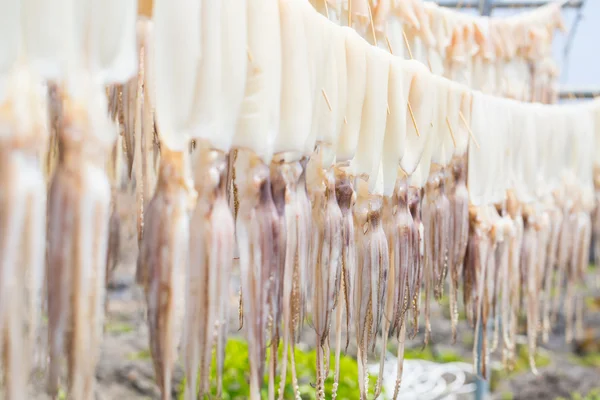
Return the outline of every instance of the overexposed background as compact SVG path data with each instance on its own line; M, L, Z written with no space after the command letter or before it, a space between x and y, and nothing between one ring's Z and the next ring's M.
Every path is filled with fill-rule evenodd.
M582 8L563 8L563 14L568 31L564 33L557 32L554 43L554 56L561 69L561 88L578 91L585 90L600 91L600 0L585 0ZM530 8L494 8L491 16L505 16L517 14L532 9ZM479 14L478 8L479 0L463 0L464 6L460 8L461 12L477 15ZM528 0L491 0L496 3L511 3L528 2ZM575 28L570 47L565 55L565 49L570 33ZM434 2L444 5L449 0L440 0ZM581 13L580 21L575 25L579 13ZM473 6L468 8L469 3Z

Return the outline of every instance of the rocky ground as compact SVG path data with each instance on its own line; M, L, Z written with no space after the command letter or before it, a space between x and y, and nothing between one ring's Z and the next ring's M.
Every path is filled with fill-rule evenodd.
M97 400L120 399L159 399L159 393L153 377L153 370L148 347L148 332L145 324L143 303L140 289L134 283L135 262L137 255L134 203L132 195L123 194L120 199L121 231L120 261L109 288L109 304L105 336L99 365L96 374L98 383ZM585 320L587 340L577 346L564 344L564 326L557 326L548 345L540 350L549 361L548 365L540 369L538 377L526 370L508 375L500 375L493 384L492 397L496 399L554 399L559 396L570 398L575 391L583 394L600 387L600 301L594 301L595 296L600 297L600 273L591 273L592 287L596 287L595 294L590 295ZM444 310L436 306L433 321L432 353L454 352L469 363L472 358L473 331L462 321L459 329L459 339L456 344L451 345L450 323ZM230 326L233 334L239 335L237 319L237 285L234 281L232 285L232 309ZM30 398L42 400L48 398L44 393L43 371L31 389ZM183 376L181 368L177 367L175 372L173 398ZM407 347L414 349L421 348L422 338L418 337Z

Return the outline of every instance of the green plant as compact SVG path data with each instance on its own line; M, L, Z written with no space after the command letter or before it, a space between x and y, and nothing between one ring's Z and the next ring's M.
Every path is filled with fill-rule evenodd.
M227 343L223 375L223 400L236 400L247 399L249 395L249 388L248 381L249 375L247 342L232 337ZM294 353L296 362L296 366L300 396L303 400L316 399L314 386L316 380L315 368L316 364L316 352L312 350L307 352L296 349ZM357 362L352 357L341 355L340 360L340 376L337 393L338 398L343 399L358 398L358 369ZM330 372L325 384L326 397L330 398L332 389L335 361L333 354L330 360ZM291 373L291 367L288 366L285 389L283 398L294 398ZM216 370L213 362L210 375L211 389L215 394ZM184 380L179 387L178 400L184 399L185 383ZM262 396L266 398L268 377L265 377ZM376 377L370 376L370 387L374 388ZM279 387L279 376L274 383L277 391ZM282 348L281 345L278 352L281 356Z
M107 333L119 334L123 334L128 333L133 331L133 328L131 324L124 322L120 322L116 321L118 322L108 322L105 327Z
M582 395L578 392L571 393L570 398L572 400L600 400L600 388L595 388L597 389L593 389L584 396ZM554 400L568 400L561 397L558 397Z
M127 355L127 359L131 361L142 360L147 360L151 359L151 354L148 348L137 352L134 352Z
M432 346L427 346L424 348L418 348L406 349L404 354L405 359L418 359L432 361L439 363L458 362L467 361L457 353L451 350L443 349L444 350L433 351Z
M588 367L593 367L600 368L600 352L593 352L578 356L573 355L569 357L569 360L577 364Z

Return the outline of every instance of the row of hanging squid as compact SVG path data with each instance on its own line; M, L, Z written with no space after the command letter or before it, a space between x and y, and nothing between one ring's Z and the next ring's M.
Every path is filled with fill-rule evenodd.
M453 336L456 340L460 294L467 319L473 327L494 327L473 345L483 349L474 362L487 375L488 355L499 347L507 367L515 362L519 315L525 309L531 369L539 334L546 341L563 299L568 341L582 330L583 287L592 234L600 232L595 182L599 181L595 159L600 107L595 103L566 107L524 101L550 102L555 94L555 71L548 54L553 30L561 26L558 6L509 20L476 19L418 2L309 2L302 0L153 1L151 19L136 16L136 0L4 0L0 2L0 22L5 38L0 49L0 177L0 332L4 395L8 400L24 399L31 368L48 367L48 393L56 399L63 384L70 399L94 399L95 369L102 339L106 283L118 260L118 222L116 202L122 147L126 152L125 173L135 175L139 253L135 280L144 288L153 364L162 399L170 398L173 370L180 357L186 376L186 399L210 394L210 367L216 351L217 398L221 395L233 269L238 267L241 278L239 317L249 348L250 399L260 399L264 374L268 375L268 398L283 398L286 374L291 373L296 398L300 397L293 353L305 323L316 333L316 398L337 397L340 354L355 340L358 355L360 398L366 398L368 387L367 361L381 339L380 373L388 339L398 342L398 374L394 399L400 387L405 342L424 328L426 344L431 337L430 306L448 291ZM325 381L333 368L333 393L325 393ZM374 393L381 394L381 372ZM335 365L329 363L332 345Z

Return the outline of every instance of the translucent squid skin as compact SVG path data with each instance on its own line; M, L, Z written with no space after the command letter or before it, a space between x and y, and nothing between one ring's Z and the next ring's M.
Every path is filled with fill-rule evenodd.
M234 222L227 203L225 190L226 159L223 153L211 150L202 146L198 151L198 161L195 166L197 201L190 222L190 257L187 274L186 295L186 308L183 349L184 363L187 379L186 396L196 398L197 377L200 377L199 392L201 396L210 392L209 375L213 348L216 341L217 377L217 393L221 392L221 387L227 326L230 273L232 267L234 235Z
M285 242L285 254L282 291L282 310L283 328L281 334L283 341L283 351L281 359L281 364L279 395L279 400L283 399L287 373L288 351L291 344L293 353L295 346L296 332L300 324L301 310L304 306L304 298L299 268L306 268L306 261L308 257L308 225L310 216L301 198L302 194L300 190L301 184L300 180L303 170L300 162L282 163L276 167L280 170L282 181L272 186L284 184L284 212L286 237ZM295 395L299 396L295 373L295 366L292 366ZM272 191L277 192L276 187Z
M3 354L4 398L14 400L25 399L26 395L22 388L26 385L36 351L37 329L41 322L42 292L45 270L44 262L46 229L45 225L46 205L46 186L40 165L35 156L36 143L11 143L11 139L0 141L0 179L3 183L3 189L0 195L0 228L2 232L2 239L0 243L0 273L2 277L0 287L0 330L0 339L5 350Z
M353 284L356 272L356 252L354 239L355 237L355 230L352 209L356 201L356 195L351 182L348 176L341 174L336 177L336 198L341 211L343 219L342 234L342 247L343 245L341 276L344 298L344 306L346 310L346 331L350 333L350 328L353 322ZM349 343L350 335L347 334L346 349Z
M280 163L271 162L270 171L271 196L273 204L277 214L276 229L275 257L278 257L274 262L272 274L273 287L272 304L271 350L273 355L277 353L279 342L282 336L281 325L283 318L283 311L287 305L283 304L283 295L287 248L287 228L285 211L286 197L286 188L287 184L283 169ZM275 395L275 380L278 356L272 356L270 361L269 378L269 398L273 399Z
M383 227L387 242L387 248L389 260L388 265L387 281L385 283L386 288L385 297L383 303L383 312L381 333L382 335L382 349L387 349L387 342L390 335L393 318L394 309L397 303L396 296L396 289L397 281L396 274L400 273L396 265L396 258L398 255L396 248L398 244L396 229L396 208L393 203L394 200L392 196L384 196L383 200L382 215ZM383 380L383 376L386 354L386 350L382 350L380 355L379 372L375 388L375 398L378 398L381 393Z
M394 191L393 200L397 206L396 215L397 243L396 248L398 259L394 259L396 268L395 279L395 302L393 310L393 317L391 331L397 332L398 339L397 362L397 374L393 399L398 397L402 379L405 344L409 310L413 311L413 327L415 336L418 328L418 302L420 287L419 269L421 268L422 254L420 242L419 215L420 199L419 192L414 188L409 187L407 177L398 177Z
M111 196L109 228L109 236L106 260L107 258L105 277L106 285L108 285L117 266L119 261L119 255L121 239L120 233L121 231L121 224L115 190ZM106 303L107 307L108 303Z
M508 281L510 302L508 324L505 324L508 328L506 341L507 345L503 356L504 362L510 369L515 361L516 351L516 339L518 324L519 311L521 308L521 281L520 264L521 254L523 247L524 223L521 211L521 205L517 202L513 193L509 192L507 198L507 208L508 214L512 220L514 229L514 234L510 237L509 246Z
M440 299L442 295L442 289L448 264L449 252L449 244L451 217L450 203L445 193L443 170L432 168L430 177L426 185L422 205L423 209L422 213L425 236L424 272L425 276L425 310L426 328L425 343L428 342L431 332L429 310L430 312L430 296L432 291L436 299Z
M448 196L451 210L451 228L453 233L450 237L451 244L448 246L451 248L449 261L450 279L450 311L452 327L452 341L456 342L456 328L458 321L458 308L457 304L458 296L459 280L462 275L463 267L469 232L469 215L468 210L469 202L468 193L466 185L466 161L462 157L454 159L450 166L451 172L448 174L450 182Z
M344 311L346 315L346 338L345 349L349 346L351 328L353 321L353 290L356 268L355 230L352 209L356 201L356 197L350 177L341 168L335 168L335 192L336 200L341 212L342 217L341 236L341 243L342 247L340 260L341 264L340 269L339 286L335 303L336 310L335 333L336 337L334 382L331 396L334 400L337 396L337 390L339 381L340 367L340 357L342 345L342 316Z
M409 207L408 200L408 183L406 178L398 178L392 199L392 206L396 208L395 217L391 227L395 236L394 249L394 257L395 277L396 282L394 286L395 289L391 331L400 334L400 328L405 322L406 313L410 307L409 284L409 273L414 266L414 250L411 246L411 233L414 223Z
M410 186L408 193L408 205L413 221L410 232L410 239L409 244L411 251L413 261L409 270L408 277L408 298L410 299L412 312L412 322L413 332L410 338L414 338L418 332L418 322L420 310L420 300L421 284L423 277L423 264L424 248L423 243L424 239L423 234L423 225L421 222L421 189Z
M102 167L98 166L97 159L102 157L90 142L82 146L80 142L69 137L70 129L78 129L67 121L61 136L61 156L50 186L48 205L49 210L48 231L48 294L50 361L49 390L52 396L57 394L61 358L66 352L68 361L69 395L75 398L93 399L94 393L95 370L103 327L106 265L109 232L110 204L110 185Z
M583 283L588 260L588 251L591 241L591 222L590 217L587 213L580 211L576 211L571 214L570 221L572 237L570 245L573 257L569 264L567 272L567 285L565 309L566 327L566 340L568 344L578 335L582 329L580 310L581 295L577 292L576 287Z
M551 326L552 292L552 288L553 278L556 271L560 229L562 221L562 215L559 208L557 206L553 205L549 211L550 219L550 232L547 250L547 262L544 275L544 290L543 311L542 334L544 343L548 343Z
M321 156L318 149L307 166L307 176L308 192L312 207L312 236L310 248L310 264L313 269L312 302L312 314L317 343L317 398L324 398L324 384L327 374L329 355L329 333L331 320L338 296L341 277L342 257L342 213L336 199L334 174L332 168L324 169L321 162Z
M250 374L250 399L260 399L260 390L265 363L268 321L269 316L273 316L278 299L273 298L274 271L278 269L279 255L279 216L272 197L269 176L269 168L254 154L245 150L238 153L236 169L240 174L238 186L240 197L245 199L238 210L236 224L236 236L239 250L242 285L242 296L249 348ZM273 327L281 321L273 321Z
M568 271L570 260L573 256L571 242L570 238L572 237L572 213L569 207L565 203L564 199L556 198L559 197L555 194L555 200L561 208L562 218L559 236L559 243L557 253L557 272L554 285L555 291L555 295L553 305L553 313L552 318L554 322L557 318L561 301L561 296L565 279L568 275Z
M520 264L522 288L523 292L522 300L526 299L527 303L527 329L528 345L530 353L530 366L535 373L538 373L535 368L534 357L537 338L538 314L538 278L537 274L538 240L535 228L535 218L529 210L524 211L524 228L523 241Z
M404 353L403 348L406 329L405 315L409 305L408 292L408 275L411 258L409 242L410 238L410 230L413 220L408 207L408 183L405 177L397 179L394 192L391 197L384 197L383 217L386 236L388 245L389 265L388 281L386 291L386 296L382 334L383 338L382 348L386 350L388 336L395 331L398 339L398 369L397 382L398 388L400 384ZM380 395L385 357L385 350L380 357L380 368L375 392L376 396Z
M383 309L387 286L387 280L389 268L389 257L387 240L383 229L382 214L382 200L379 196L363 195L359 192L357 203L354 209L354 219L357 230L356 234L358 247L357 270L355 288L355 300L357 339L359 367L359 384L361 392L361 399L366 399L366 386L365 379L367 379L366 369L367 353L369 345L375 345L375 336L379 328L383 314Z
M491 227L486 219L485 210L478 207L471 207L469 211L470 229L463 275L464 294L464 301L467 319L473 327L485 326L489 315L491 294L490 289L490 280L489 276L495 268L495 258L491 231ZM477 357L477 349L480 344L479 335L476 334L474 344L474 368L481 366L482 374L485 378L487 371L487 348L488 334L482 334L481 350L482 358Z
M400 396L406 339L415 339L423 312L425 345L431 340L431 296L440 303L448 273L452 342L457 338L458 298L462 296L468 324L475 328L473 364L486 378L490 354L501 344L504 365L516 364L519 320L525 312L530 368L536 373L534 357L540 332L546 341L564 297L567 342L582 334L583 293L591 240L600 263L600 167L589 177L594 151L584 151L587 143L600 140L600 116L589 124L575 124L581 115L524 100L548 100L556 94L558 72L549 54L559 6L514 19L464 16L424 0L204 0L198 1L144 0L136 13L137 0L74 1L6 0L0 3L0 27L4 41L0 49L0 294L0 398L27 400L32 359L49 363L47 392L56 400L65 374L67 399L94 400L109 280L119 261L120 227L117 191L106 171L125 155L130 183L134 186L138 248L136 280L144 290L152 362L161 400L175 396L172 379L179 360L185 374L185 400L212 397L212 356L216 353L216 398L222 397L233 263L239 259L240 287L239 316L247 344L249 400L285 398L289 367L295 399L301 399L294 355L306 322L316 335L315 398L338 398L342 348L356 339L359 399L369 398L368 356L382 336L375 399L382 394L388 340L397 340L397 371L393 399ZM4 102L4 90L18 81L4 72L29 67L35 74L49 55L59 55L60 71L33 79L50 102L41 106L55 133L45 150L45 125L26 137L12 131L11 118L23 113L27 122L39 123L29 108ZM39 328L46 308L48 313L48 357L36 355ZM332 393L326 393L332 339L336 350ZM43 21L57 21L57 33L49 34ZM545 121L555 111L563 128ZM111 128L121 131L124 147L113 138Z
M478 222L477 214L474 209L469 209L469 238L466 251L463 273L463 301L467 320L474 328L476 311L475 311L477 295L478 273L480 269L479 243L481 240L479 233L476 229Z
M162 399L170 398L172 373L177 356L177 350L181 336L185 309L184 299L185 287L185 275L189 260L188 250L190 237L189 232L189 214L192 203L189 188L182 175L183 153L169 153L164 149L156 191L146 210L145 221L145 233L143 237L138 261L148 308L148 321L150 336L150 348L157 382L161 392Z

